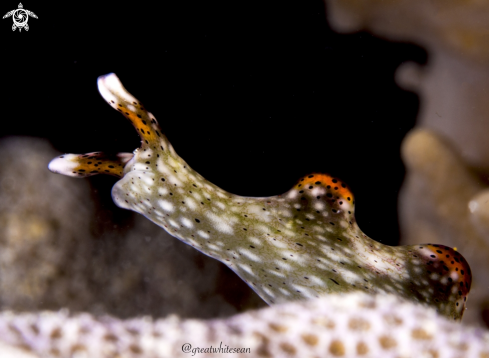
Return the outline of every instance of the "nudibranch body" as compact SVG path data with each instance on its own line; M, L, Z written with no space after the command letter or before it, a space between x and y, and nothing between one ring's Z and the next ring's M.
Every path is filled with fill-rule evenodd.
M98 152L81 155L67 154L54 159L48 167L51 171L76 177L84 177L96 174L110 174L121 178L112 189L113 200L119 206L142 214L177 238L225 264L235 272L268 303L273 303L317 297L334 292L362 291L372 293L394 293L406 299L426 304L436 308L443 315L457 319L462 317L471 282L470 268L465 260L457 251L441 245L387 246L368 238L356 224L354 216L354 196L344 182L329 175L315 173L302 178L291 190L282 195L261 198L240 196L229 193L209 182L196 172L178 155L162 132L154 116L143 107L140 102L126 91L114 73L98 78L98 88L104 99L133 123L142 140L142 146L134 154L124 153L111 159Z

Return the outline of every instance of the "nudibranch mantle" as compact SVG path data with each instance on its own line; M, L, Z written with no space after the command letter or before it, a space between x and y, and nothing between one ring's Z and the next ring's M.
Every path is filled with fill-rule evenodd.
M114 73L98 78L98 88L103 98L133 123L141 138L141 147L132 154L125 152L111 158L99 152L80 155L66 154L52 160L48 168L54 172L76 177L84 177L97 174L110 174L121 178L112 189L113 200L120 207L140 213L177 238L227 265L237 274L269 304L318 297L329 293L359 291L370 293L393 293L406 299L434 307L439 313L457 320L462 318L471 282L471 273L468 263L456 250L440 245L387 246L370 239L359 228L354 217L354 196L344 182L329 175L314 173L300 179L294 187L285 194L271 197L245 197L229 193L206 180L179 157L161 130L154 116L146 110L138 100L126 91Z

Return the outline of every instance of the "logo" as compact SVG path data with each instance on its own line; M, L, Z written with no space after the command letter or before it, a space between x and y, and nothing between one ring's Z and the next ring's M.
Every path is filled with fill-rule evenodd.
M18 27L20 33L23 27L27 32L29 29L29 27L27 23L28 21L29 16L30 16L37 19L39 17L32 12L28 10L23 9L23 5L19 2L18 8L9 12L5 15L4 14L3 19L12 16L13 20L13 24L12 29L14 32Z

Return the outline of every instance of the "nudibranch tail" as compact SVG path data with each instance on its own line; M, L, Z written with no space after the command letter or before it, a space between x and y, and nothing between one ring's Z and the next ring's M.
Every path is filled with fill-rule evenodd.
M399 246L398 249L404 249L406 253L406 261L405 268L411 277L410 286L409 288L412 296L417 298L421 302L427 302L438 307L439 310L450 316L460 320L465 310L467 297L469 293L472 281L472 276L470 266L463 256L457 251L447 246L435 244L420 244L422 245Z
M120 178L124 175L123 173L126 163L130 161L133 157L133 153L119 153L112 156L99 152L91 152L93 153L79 154L64 154L52 160L48 167L51 172L62 174L73 177L82 178L98 174L105 174L115 176Z
M330 175L315 173L304 177L290 190L282 195L267 197L245 197L229 193L209 182L196 172L177 154L161 131L153 115L145 110L141 103L126 91L114 73L98 78L99 91L107 102L130 120L141 136L142 146L135 153L119 157L115 165L106 158L100 159L101 153L61 156L51 162L50 169L56 172L77 177L102 173L123 176L112 188L113 201L120 207L140 213L172 235L203 253L224 263L238 275L268 303L274 303L311 298L330 293L361 291L374 294L392 293L409 300L429 305L445 316L458 320L462 317L471 282L470 268L464 258L454 250L440 245L388 246L372 240L359 229L354 216L355 204L353 194L345 183Z

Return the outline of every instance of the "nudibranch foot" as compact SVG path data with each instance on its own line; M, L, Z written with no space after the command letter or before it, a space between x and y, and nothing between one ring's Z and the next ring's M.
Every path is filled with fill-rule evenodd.
M179 157L163 134L155 119L140 102L126 91L114 73L98 79L99 91L107 102L131 121L141 137L141 148L119 160L125 167L118 166L117 174L122 177L112 188L113 201L119 206L142 214L174 236L205 254L223 262L237 274L269 304L311 298L331 293L361 291L373 294L392 293L409 300L429 305L445 316L457 320L462 317L471 282L470 269L464 258L453 249L439 245L387 246L368 238L359 228L354 217L354 197L347 185L337 178L324 174L314 173L303 178L285 194L271 197L245 197L229 193L206 180ZM55 159L50 165L51 171L80 177L80 166L84 171L94 153L82 156L66 155ZM89 174L106 173L104 170L91 170Z

